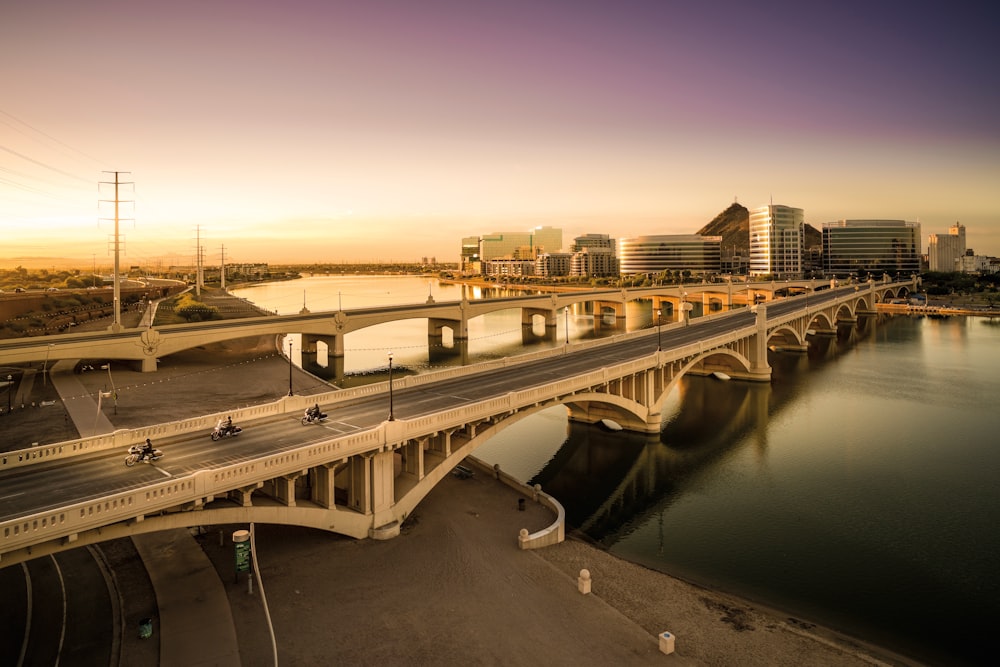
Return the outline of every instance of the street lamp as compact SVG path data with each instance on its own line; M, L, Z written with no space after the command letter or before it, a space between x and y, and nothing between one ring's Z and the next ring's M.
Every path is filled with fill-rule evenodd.
M288 396L293 396L293 391L292 376L293 368L292 356L293 342L289 334L288 344L289 350L288 356L289 370L289 385Z
M394 421L393 408L393 400L392 377L392 368L393 354L390 350L388 353L389 385L389 412L388 421Z
M8 374L7 378L8 400L8 414L10 413L12 408L11 403L11 397L13 389L13 385L12 382L13 378L11 374Z
M661 351L661 321L662 309L656 309L657 320L656 324L657 328L657 352Z
M566 344L569 345L569 326L568 322L569 306L567 306L564 311L565 317L565 326Z

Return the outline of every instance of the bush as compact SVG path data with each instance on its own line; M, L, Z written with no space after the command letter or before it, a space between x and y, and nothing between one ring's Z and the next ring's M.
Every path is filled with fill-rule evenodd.
M221 318L218 308L211 306L199 301L197 301L188 294L181 296L176 305L175 310L176 314L189 322L196 322L217 319Z

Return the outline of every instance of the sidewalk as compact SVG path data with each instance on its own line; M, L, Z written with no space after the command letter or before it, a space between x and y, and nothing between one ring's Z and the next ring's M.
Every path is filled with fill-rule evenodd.
M228 597L214 567L201 548L185 528L134 536L132 540L146 568L155 591L159 619L153 630L161 633L159 667L196 667L200 665L223 667L240 667L239 647Z
M89 437L114 431L115 427L99 407L97 401L90 395L78 376L73 371L76 360L65 360L54 363L50 368L49 379L61 397L74 397L74 400L63 400L64 406L81 437Z

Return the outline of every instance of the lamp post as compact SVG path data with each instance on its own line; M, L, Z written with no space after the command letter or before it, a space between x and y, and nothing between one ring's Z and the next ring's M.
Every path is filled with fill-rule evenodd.
M569 327L568 320L569 306L567 306L564 311L565 317L565 325L566 345L569 345Z
M656 324L657 328L657 352L661 351L661 321L662 309L656 309L657 320Z
M391 351L388 353L389 383L389 412L388 421L394 421L393 406L392 370L393 353Z
M110 361L104 368L108 369L109 382L112 388L112 393L114 401L114 414L117 415L117 392L115 388L111 371L111 365Z
M13 388L12 382L13 378L11 374L8 374L7 378L8 400L8 415L11 411L12 407L11 403L11 399Z
M292 378L293 366L292 357L293 341L289 335L288 345L289 349L288 357L289 369L289 385L288 396L293 396L293 382Z

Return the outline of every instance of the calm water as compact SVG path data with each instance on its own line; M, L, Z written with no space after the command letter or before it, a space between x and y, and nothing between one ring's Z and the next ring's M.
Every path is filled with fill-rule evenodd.
M1000 618L1000 568L995 564L1000 548L1000 492L995 482L1000 465L1000 325L973 318L916 319L868 320L865 333L818 342L808 355L771 354L774 377L770 386L687 377L671 397L668 422L658 438L569 425L563 408L550 409L505 430L475 454L525 480L537 482L564 502L571 525L623 558L785 610L788 614L834 627L933 664L988 664L993 658L993 621ZM460 299L461 290L414 278L342 279L316 278L239 292L262 306L296 313L305 286L311 311L337 307L338 292L344 308L425 301L431 289L436 300ZM388 326L346 340L346 368L379 367L390 348L415 368L430 366L424 322ZM515 313L472 324L470 357L512 353L520 348L520 317ZM585 335L586 320L568 321L571 339Z

